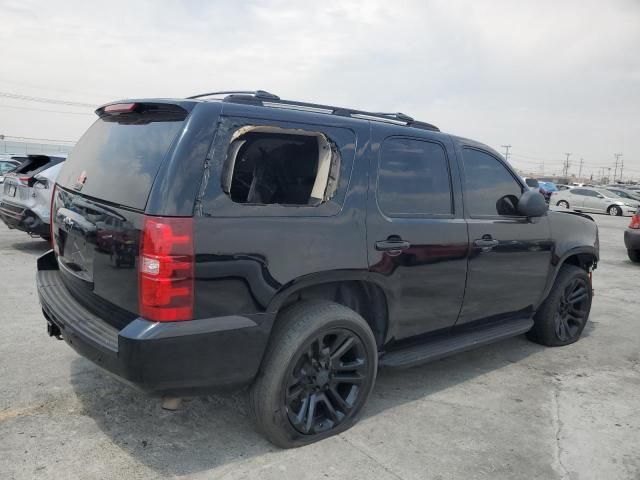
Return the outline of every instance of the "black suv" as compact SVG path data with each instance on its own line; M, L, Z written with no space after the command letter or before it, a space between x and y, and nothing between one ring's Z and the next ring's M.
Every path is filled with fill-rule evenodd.
M52 205L52 250L38 259L37 285L48 331L103 368L150 393L176 397L250 386L250 410L259 428L274 444L284 447L301 446L347 429L353 422L373 388L378 366L408 367L526 332L535 341L552 347L576 342L586 324L592 300L591 274L599 255L597 226L588 216L566 212L549 212L542 196L528 187L497 152L477 142L449 135L403 114L381 114L285 100L263 91L203 95L186 99L127 100L98 108L98 118L77 144L58 177Z

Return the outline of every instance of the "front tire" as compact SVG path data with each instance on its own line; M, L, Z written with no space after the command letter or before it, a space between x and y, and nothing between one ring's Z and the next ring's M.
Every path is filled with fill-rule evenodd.
M378 357L375 339L369 326L361 316L347 307L329 301L305 301L293 305L283 312L273 333L260 371L251 389L249 397L250 411L259 430L274 444L283 448L303 446L344 431L353 424L371 392L376 378Z
M558 202L556 206L560 206L564 208L569 209L569 203L566 201L562 200Z
M536 314L534 326L528 334L529 339L543 345L554 347L568 345L577 341L587 323L592 301L592 290L589 275L584 269L573 265L565 265L560 270L550 293Z
M640 250L636 249L628 249L628 256L631 261L635 263L640 263Z
M614 204L607 209L607 213L612 216L621 216L622 214L622 209Z

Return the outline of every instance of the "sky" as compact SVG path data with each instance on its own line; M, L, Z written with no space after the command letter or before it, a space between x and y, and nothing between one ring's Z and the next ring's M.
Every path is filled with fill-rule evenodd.
M568 151L571 173L578 173L581 158L585 175L613 172L616 153L622 153L625 177L640 180L640 0L574 1L371 1L325 0L321 2L168 0L88 1L0 0L0 135L76 141L95 119L92 106L123 98L150 97L182 97L209 91L236 89L264 89L285 98L377 111L402 112L440 127L445 132L479 140L504 153L503 145L511 145L510 163L524 171L547 174L560 173ZM23 97L44 98L64 103L38 102Z

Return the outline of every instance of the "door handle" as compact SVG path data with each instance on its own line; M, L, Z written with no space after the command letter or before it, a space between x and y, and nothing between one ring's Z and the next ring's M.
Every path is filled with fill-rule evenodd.
M474 245L475 245L482 248L490 248L499 245L499 241L494 239L491 235L486 234L480 239L478 239L474 241Z
M389 239L375 242L375 249L378 251L382 251L387 252L390 254L400 254L404 250L408 249L411 246L409 242L398 238L391 238Z

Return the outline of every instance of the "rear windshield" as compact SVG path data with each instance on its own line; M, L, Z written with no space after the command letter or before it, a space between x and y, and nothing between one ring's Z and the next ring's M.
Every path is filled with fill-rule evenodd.
M58 157L51 157L44 155L30 155L25 158L18 158L23 161L15 171L16 174L33 175L64 161L64 158Z
M69 156L58 178L58 184L79 191L85 195L137 209L144 209L154 179L169 148L183 125L183 120L176 120L175 116L170 120L148 121L141 122L134 118L117 120L107 116L97 120L82 137Z

